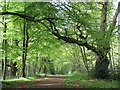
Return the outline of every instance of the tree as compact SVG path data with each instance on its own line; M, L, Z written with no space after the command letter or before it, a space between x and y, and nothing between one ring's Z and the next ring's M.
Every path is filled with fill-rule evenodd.
M3 28L4 36L3 43L4 55L4 59L3 63L4 61L3 66L3 80L7 79L6 78L6 74L7 66L8 52L8 48L7 45L8 45L6 33L7 31L7 26L6 17L4 15L3 18L2 17L4 27ZM5 0L3 11L6 11L7 5L6 7L6 2Z
M96 61L95 69L94 73L95 71L94 77L99 78L106 78L108 74L108 69L109 61L107 55L110 50L110 41L113 35L112 35L116 25L116 19L120 11L120 2L118 3L118 7L116 10L115 14L112 19L112 22L109 24L107 20L109 20L110 22L109 15L111 14L108 9L108 7L110 8L112 7L110 3L106 2L103 2L99 3L70 3L52 4L48 3L45 5L48 5L47 9L49 8L53 8L52 13L49 11L48 13L44 12L40 12L42 13L40 17L38 14L37 19L34 17L28 16L24 14L9 12L1 12L0 15L16 15L27 20L34 22L38 22L46 27L54 36L58 37L58 39L61 39L69 43L73 43L78 45L79 46L84 46L89 50L93 51L98 57ZM98 13L101 18L102 19L98 20L99 18L93 15L93 14L97 15L96 12L98 12ZM101 10L97 9L98 7L93 8L95 7L92 6L99 6L103 9ZM37 3L35 3L31 5L36 5L37 9L38 8ZM42 19L38 19L40 18L42 18ZM60 14L62 13L63 15ZM101 16L100 14L101 12ZM39 12L39 9L38 10ZM51 14L48 14L49 13Z
M84 25L85 23L84 22L86 21L81 21L77 19L78 18L74 16L72 17L76 19L76 27L73 32L70 38L70 34L68 34L70 30L70 29L67 28L67 31L65 28L64 32L66 33L62 34L61 34L55 23L53 21L49 21L50 23L51 30L50 30L52 33L54 35L60 39L61 39L67 42L71 43L75 43L80 46L85 46L86 48L91 50L97 54L98 58L96 61L95 69L94 73L95 71L94 77L99 78L106 78L108 75L108 69L109 61L107 57L107 55L110 49L110 45L109 45L112 33L116 24L116 19L118 15L119 11L120 12L119 8L120 10L120 4L119 2L118 7L114 16L113 19L112 23L110 25L108 30L105 29L107 29L106 26L107 20L106 22L107 18L107 12L108 2L103 2L102 5L102 10L101 14L102 13L101 17L102 17L100 25L100 30L96 32L96 34L99 33L100 35L94 37L93 43L96 42L96 43L91 45L88 43L89 35L90 35L87 29L87 28L89 29L93 29L91 28L86 26L87 24L85 25ZM72 7L72 5L67 7L66 6L64 7L70 11L69 15L71 19L71 16L72 18L71 13L73 14L69 7L75 8L75 5L79 5L80 4L75 4L74 6L74 3ZM86 32L85 33L80 30L82 28L80 28L83 24L84 26L83 26L86 30ZM78 32L79 30L80 32L80 34L78 34ZM86 13L83 13L83 17L84 15ZM81 12L80 10L79 13ZM107 31L108 33L105 32ZM80 25L81 23L82 25ZM86 34L87 32L87 36Z

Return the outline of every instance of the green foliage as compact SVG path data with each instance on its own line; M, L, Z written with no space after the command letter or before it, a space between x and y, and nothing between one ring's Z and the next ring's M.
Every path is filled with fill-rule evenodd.
M112 71L110 69L109 74L109 78L111 79L120 81L120 63L118 63L117 67L116 65L116 70Z
M77 82L77 85L78 83L79 88L84 88L82 87L87 88L119 88L118 81L112 80L108 80L94 79L88 78L88 75L83 73L73 72L75 73L72 73L68 75L66 80L68 80L65 82L73 83L71 84L75 87Z
M35 20L38 20L44 18L59 18L64 20L52 20L55 24L58 31L61 36L70 37L75 39L84 43L87 43L92 46L98 47L98 45L100 46L99 50L103 49L103 52L109 43L111 48L112 47L118 47L116 46L118 42L116 36L118 35L116 34L117 30L113 31L111 36L107 36L110 32L108 28L109 28L109 24L108 22L111 22L111 18L112 8L111 3L109 3L108 9L107 23L108 23L106 30L104 32L100 31L100 23L102 4L94 2L87 2L75 3L71 2L64 4L66 3L58 3L58 4L47 2L7 2L7 10L5 11L19 13L24 15L28 15L35 18ZM42 70L44 66L46 66L48 72L57 73L67 74L67 73L75 71L86 72L83 61L82 60L82 56L80 52L79 47L73 44L66 44L66 42L59 40L53 35L52 34L50 30L47 29L51 27L49 21L45 20L41 23L37 23L28 21L26 21L27 25L29 39L28 43L28 47L26 63L28 72L29 75L30 70L28 70L28 67L35 68L28 63L33 64L38 68L42 68ZM7 27L6 30L8 32L4 33L4 34L8 44L2 46L7 46L8 54L7 52L8 58L8 63L13 62L17 62L17 67L20 71L21 69L22 63L23 43L23 39L24 19L17 16L11 15L7 15L6 18ZM87 61L89 68L90 69L94 67L95 65L96 58L94 53L88 50L86 50ZM43 58L46 57L50 60L53 60L51 64L49 63L41 63L41 58ZM116 59L118 55L116 54L117 48L111 51L114 51L116 64L119 61ZM81 80L82 78L77 77L80 75L75 75L75 79ZM85 38L86 36L86 39L79 38L82 33ZM18 40L19 41L18 45L15 44L14 40ZM111 74L111 77L115 77L116 79L116 74ZM4 8L4 4L1 4L0 8ZM117 72L119 76L119 68L115 68L118 70ZM42 24L43 23L48 27L48 28L47 28ZM2 49L3 52L6 49ZM94 75L94 72L90 73ZM5 53L3 53L4 57ZM1 26L3 27L2 23ZM84 77L85 75L81 76Z
M37 75L32 75L25 78L22 77L18 79L14 77L12 77L6 80L2 81L3 82L2 87L3 88L10 88L19 84L22 82L29 82L34 79L39 78L39 77L45 75L43 74L39 74Z

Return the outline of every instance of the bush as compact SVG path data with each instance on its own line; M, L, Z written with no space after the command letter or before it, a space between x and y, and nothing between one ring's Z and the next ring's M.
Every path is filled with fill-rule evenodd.
M109 79L117 80L120 81L120 70L115 70L117 71L113 71L109 72Z

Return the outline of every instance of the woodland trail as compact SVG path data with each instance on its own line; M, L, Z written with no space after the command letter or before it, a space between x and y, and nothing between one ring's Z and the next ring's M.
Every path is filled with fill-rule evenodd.
M39 78L33 80L29 82L23 82L18 85L12 88L66 88L65 84L64 83L65 79L65 75L59 75L57 76L53 76L47 77L43 76Z

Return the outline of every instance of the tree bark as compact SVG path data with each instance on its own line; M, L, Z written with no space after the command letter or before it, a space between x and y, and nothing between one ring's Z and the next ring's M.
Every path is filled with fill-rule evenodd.
M2 73L4 69L4 59L2 59Z
M26 20L24 20L24 24L23 33L23 49L22 62L22 77L23 77L27 76L25 75L25 71L26 63L25 65L26 61L27 54L28 48L28 38L29 40L28 33L28 28Z
M6 76L7 64L7 40L8 39L3 39L3 43L4 55L5 56L4 60L3 73L3 80L5 80ZM4 33L6 33L6 30L7 26L5 21L4 25ZM5 20L5 17L3 17L4 19ZM4 37L6 38L6 36Z
M7 25L5 16L4 15L2 19L4 26L3 31L5 35L3 37L6 39L3 39L3 43L4 55L4 60L3 73L3 80L7 79L6 78L6 74L7 66L7 57L8 59L7 52L7 44L6 33ZM3 11L6 11L6 0L4 0L4 6Z
M112 57L110 51L108 54L109 56L110 68L113 73L114 70Z
M25 40L26 38L25 37L26 33L25 35L26 27L26 23L24 19L24 23L23 34L23 49L22 62L22 77L25 77L25 59L26 61L25 56L25 49L26 51L25 46Z
M13 62L13 60L11 66L12 72L12 76L16 76L17 70L18 70L17 67L17 62ZM19 41L15 39L14 41L13 39L13 44L14 42L16 46L18 46L19 42Z
M102 7L101 16L100 31L98 32L102 33L100 35L102 36L99 36L97 40L100 42L97 43L97 47L99 51L99 55L97 55L98 57L96 61L94 75L95 78L104 78L108 77L108 69L109 61L107 55L110 49L109 46L109 40L105 41L103 41L106 36L107 33L105 33L107 26L107 10L108 2L103 2Z
M107 55L104 55L104 53L101 53L100 57L99 55L95 65L95 69L94 76L95 78L99 78L103 79L108 78L108 69L109 61Z
M89 73L89 69L86 59L85 48L83 46L83 50L80 46L80 48L83 60L85 67L86 68L88 73Z
M6 78L6 74L7 66L7 55L4 59L4 63L3 76L3 80L7 79Z
M17 69L16 65L17 67L17 63L15 61L13 64L13 76L16 76Z

